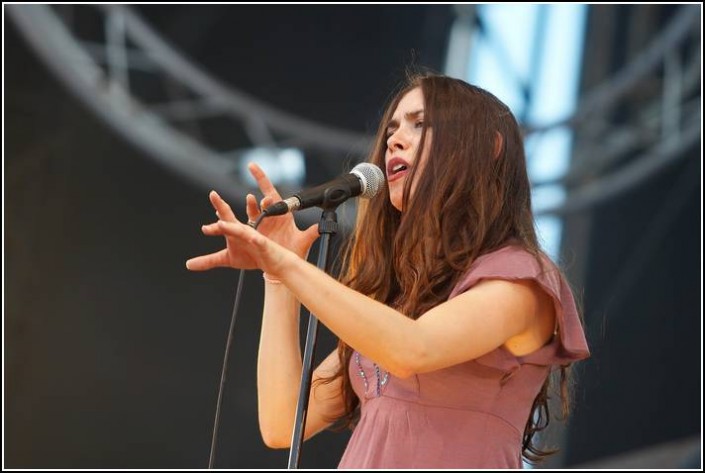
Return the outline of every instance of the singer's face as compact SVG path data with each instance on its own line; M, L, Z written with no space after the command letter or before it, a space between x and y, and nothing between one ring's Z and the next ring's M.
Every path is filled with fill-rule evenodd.
M398 210L402 210L404 185L411 168L415 163L417 152L423 131L424 111L424 98L421 88L414 88L402 98L394 112L391 120L387 125L387 150L385 155L386 173L391 203ZM429 128L426 133L424 149L419 158L419 168L416 176L420 175L428 158L431 141L431 129ZM413 195L415 187L415 181L410 190Z

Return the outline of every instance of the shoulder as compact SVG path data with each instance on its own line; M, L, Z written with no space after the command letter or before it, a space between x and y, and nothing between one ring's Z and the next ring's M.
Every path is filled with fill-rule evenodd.
M559 271L549 258L541 253L538 258L521 246L514 244L509 244L498 249L480 256L474 260L468 269L459 279L449 297L455 297L481 282L490 279L505 280L511 282L518 282L533 280L537 282L542 286L548 286L552 289L557 289L556 284L559 284Z
M524 307L533 309L526 330L508 344L507 348L517 355L528 352L535 346L531 340L538 339L544 341L556 332L556 351L546 361L552 364L564 364L590 356L582 323L571 287L556 264L547 256L541 252L537 257L519 245L510 244L478 257L458 280L449 297L453 298L474 288L479 289L489 283L512 282L517 290L524 293L524 300L528 302ZM521 285L524 289L517 289Z

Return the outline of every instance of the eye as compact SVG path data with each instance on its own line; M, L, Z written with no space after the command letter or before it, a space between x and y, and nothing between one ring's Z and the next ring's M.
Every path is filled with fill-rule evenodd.
M423 128L423 126L424 122L422 120L418 120L420 121L415 122L415 127L418 128Z

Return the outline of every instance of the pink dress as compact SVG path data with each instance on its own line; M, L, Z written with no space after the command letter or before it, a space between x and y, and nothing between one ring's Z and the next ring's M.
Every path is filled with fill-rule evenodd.
M450 298L464 292L483 279L534 279L553 298L558 322L558 336L545 346L527 355L518 357L500 347L474 360L432 372L412 376L406 379L395 378L358 353L353 354L349 367L353 387L361 403L361 416L338 467L359 469L380 468L391 469L422 468L522 468L521 449L523 432L534 400L552 366L573 362L590 356L570 287L547 259L544 272L531 254L516 246L507 246L478 258L452 292Z

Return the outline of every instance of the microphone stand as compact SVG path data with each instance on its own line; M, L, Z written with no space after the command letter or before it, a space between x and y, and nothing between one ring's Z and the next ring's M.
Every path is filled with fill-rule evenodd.
M289 458L288 469L298 469L300 460L300 454L302 446L312 377L312 364L316 346L318 327L318 319L309 312L309 322L302 364L302 371L299 395ZM341 186L330 188L324 193L323 210L318 229L321 239L318 256L317 267L325 272L328 271L328 258L330 250L330 238L336 234L338 229L337 217L335 208L350 197L350 191Z

